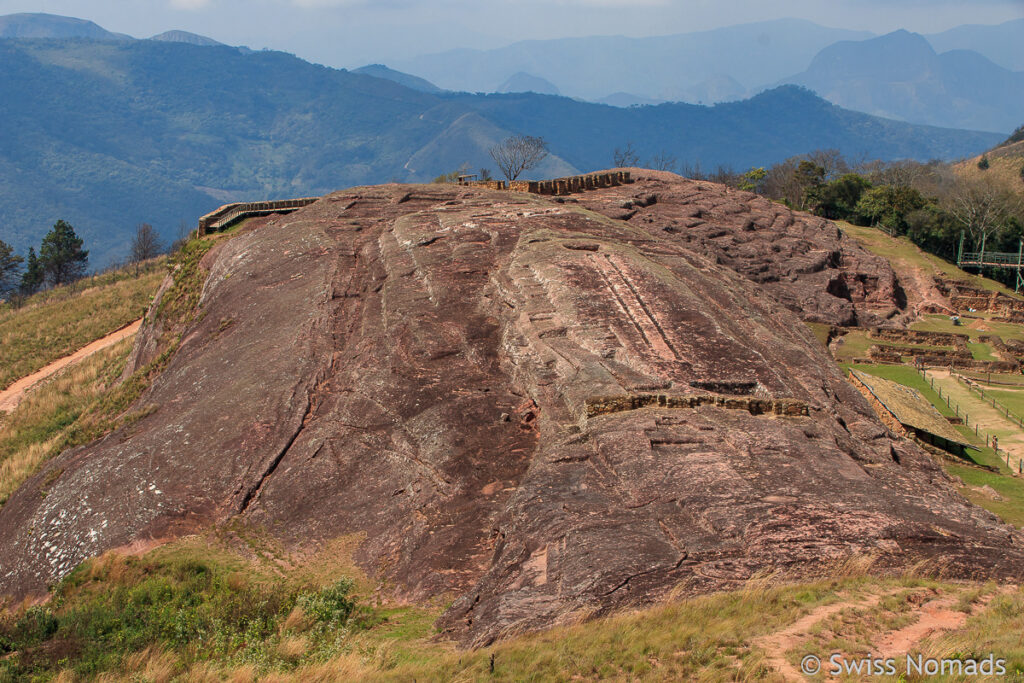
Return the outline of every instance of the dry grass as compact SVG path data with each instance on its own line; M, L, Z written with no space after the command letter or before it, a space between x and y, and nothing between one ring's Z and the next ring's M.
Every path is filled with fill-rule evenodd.
M60 372L29 392L15 410L8 415L0 414L0 505L59 448L68 429L104 392L117 373L131 349L133 339L129 338L107 348Z
M1021 174L1024 167L1024 143L1018 142L992 151L986 154L989 161L989 168L984 170L977 167L982 155L980 155L955 165L954 170L960 177L973 180L983 180L1000 184L1016 192L1024 194L1024 181Z
M734 590L692 598L677 592L666 603L581 622L570 619L563 625L544 632L512 636L490 647L463 651L437 637L429 625L441 610L378 606L364 628L319 641L302 610L281 611L268 644L269 660L221 656L197 660L193 647L176 650L158 642L127 653L115 668L94 681L224 681L278 683L353 681L568 681L572 680L645 681L753 681L778 678L769 658L780 655L794 662L807 653L826 655L835 650L851 655L869 653L883 635L917 621L922 603L933 595L952 596L958 610L975 614L964 628L919 644L924 652L946 656L992 651L1014 664L1023 660L1024 594L989 584L942 582L912 574L882 579L873 576L875 557L858 555L824 569L829 578L792 584L766 572ZM199 562L227 566L257 582L268 581L282 590L302 572L298 568L276 575L264 562L237 547L230 551L212 535L182 540L148 553L140 562L157 568L159 559L177 557L179 568ZM98 582L89 593L64 592L64 609L74 609L78 599L104 594L104 586L124 582L131 562L112 553L94 562L80 578ZM784 630L799 619L829 605L834 610L803 635L785 645L784 652L767 652L764 638ZM314 556L307 559L324 567L339 560L326 548L323 557ZM62 680L75 681L69 670Z
M872 227L859 226L843 221L835 221L845 233L852 237L863 247L873 253L886 259L903 282L913 282L915 271L959 281L969 286L999 292L1018 299L1012 290L995 281L960 270L955 265L922 250L905 237L892 237L882 230Z
M14 309L8 305L0 305L0 387L5 387L26 376L143 316L166 273L163 259L152 262L137 278L131 275L134 271L126 271L98 277L95 285L88 285L86 280L73 286L48 291L33 297L21 309Z

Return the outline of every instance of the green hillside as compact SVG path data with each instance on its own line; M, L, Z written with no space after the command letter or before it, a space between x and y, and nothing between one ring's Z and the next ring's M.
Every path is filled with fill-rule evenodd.
M227 201L317 195L348 186L378 182L429 180L465 162L472 169L493 165L486 149L511 131L544 136L550 144L551 163L534 170L538 177L609 167L614 149L632 141L643 159L662 152L708 168L721 164L742 168L769 163L820 147L835 147L853 158L958 158L999 143L999 136L910 125L844 111L796 87L785 87L742 102L709 107L675 104L624 109L535 94L492 95L425 93L382 79L314 65L284 53L158 41L0 40L0 174L0 217L5 240L23 254L59 218L69 221L85 239L95 267L125 256L127 237L139 222L151 222L169 241L185 223Z

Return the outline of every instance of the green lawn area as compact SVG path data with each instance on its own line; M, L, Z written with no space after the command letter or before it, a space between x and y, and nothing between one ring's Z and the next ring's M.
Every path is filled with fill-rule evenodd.
M820 323L807 322L806 324L811 330L814 335L823 346L827 346L829 334L831 329L831 325Z
M855 331L842 336L842 341L836 346L837 360L842 361L851 362L857 358L866 358L869 349L875 342L869 339L866 331Z
M995 500L984 494L970 489L961 489L961 493L971 501L995 514L1005 521L1019 528L1024 527L1024 480L975 468L953 464L946 464L946 471L958 477L971 486L989 486L1002 497L1002 501Z
M999 403L1008 408L1013 413L1020 417L1024 417L1024 392L1014 391L1006 391L994 389L985 389L985 396L993 398Z
M989 361L1000 360L993 352L989 344L977 342L967 342L967 348L972 352L972 357L976 360Z
M995 322L983 320L985 330L972 329L969 325L975 322L971 320L963 320L964 324L960 325L954 325L948 316L936 314L928 314L921 317L921 319L911 324L908 329L920 331L939 332L966 335L973 341L977 341L980 336L994 335L1006 339L1019 339L1024 340L1024 326L1012 323Z

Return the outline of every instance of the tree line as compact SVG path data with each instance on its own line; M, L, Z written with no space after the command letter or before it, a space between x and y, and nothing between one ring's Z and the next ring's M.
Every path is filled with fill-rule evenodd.
M1024 236L1024 204L1020 190L982 172L980 176L957 173L951 165L936 161L925 163L909 161L850 164L835 150L825 150L790 159L767 169L752 169L734 181L735 185L831 220L844 220L858 225L878 227L893 236L904 236L924 250L948 260L955 259L963 235L965 250L1017 251Z
M42 239L38 252L30 246L26 257L17 254L11 246L0 240L0 300L7 299L21 300L44 289L70 284L85 276L88 268L88 250L84 249L84 241L69 223L60 218ZM131 243L130 263L137 264L160 255L164 248L154 228L146 222L138 225Z
M1024 237L1024 189L985 173L990 166L986 155L977 164L980 174L957 173L952 165L939 161L851 162L837 150L818 150L766 167L756 167L741 173L724 166L706 172L700 165L678 165L676 158L664 152L642 162L630 144L615 149L612 155L613 166L635 166L677 172L686 177L716 182L759 194L795 209L808 211L825 218L880 228L893 236L904 236L925 251L951 261L955 260L963 234L965 250L1017 252ZM1012 273L994 270L985 274L1012 285ZM1020 127L1003 145L1024 140L1024 126ZM1024 184L1024 165L1019 178Z

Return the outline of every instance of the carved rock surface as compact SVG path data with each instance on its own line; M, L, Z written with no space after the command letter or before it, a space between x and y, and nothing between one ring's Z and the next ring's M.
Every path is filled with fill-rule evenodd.
M913 443L892 438L794 313L777 303L782 294L702 255L682 228L669 232L640 220L621 221L547 198L457 187L389 185L343 191L226 242L208 257L210 268L197 318L170 364L139 402L154 409L133 426L54 459L0 509L0 593L37 592L88 557L141 540L166 538L238 517L297 547L344 535L362 534L356 559L405 599L454 596L441 625L463 643L480 645L509 632L657 599L684 580L693 592L735 586L763 568L799 577L855 553L877 553L888 567L935 559L956 576L1019 577L1024 566L1020 534L957 495L937 465ZM701 203L700 185L674 180L693 195Z
M888 261L865 250L830 221L792 210L768 199L705 181L686 180L674 174L642 169L629 169L638 182L575 195L568 199L609 216L622 219L653 233L674 233L683 244L757 283L760 289L809 322L819 322L844 326L880 326L906 307L906 297Z

